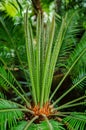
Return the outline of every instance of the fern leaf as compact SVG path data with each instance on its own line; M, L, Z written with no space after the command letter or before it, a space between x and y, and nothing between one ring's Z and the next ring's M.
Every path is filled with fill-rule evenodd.
M79 60L78 59L81 53L82 55L81 56L83 56L85 54L86 50L86 32L85 32L81 39L79 44L78 44L73 52L67 62L68 64L67 65L68 69L71 65L72 64L73 64L75 60L76 64ZM81 58L82 57L80 57L80 58Z
M60 63L64 63L64 65L66 61L71 53L74 49L75 46L77 42L77 38L76 37L78 33L79 33L81 29L79 25L77 24L75 23L77 23L78 15L77 11L69 11L67 15L67 19L69 20L66 21L66 25L65 34L62 46L60 51L59 56L57 63L57 66L61 67L59 66L63 64Z
M67 72L66 73L56 88L52 94L50 98L51 100L55 94L60 87L63 82L65 79L70 73L73 69L75 65L79 62L82 57L86 52L86 31L81 39L80 43L78 44L70 56L70 57L67 61Z
M10 85L8 85L10 84L5 81L8 80L11 84L14 84L14 81L12 77L9 73L10 72L7 73L5 69L2 67L0 67L0 85L6 90L8 90ZM1 79L1 75L5 78L3 79L2 77ZM6 79L7 80L5 80L5 79Z
M5 97L4 93L0 92L0 98L6 99L6 95Z
M24 130L24 128L27 123L27 121L19 121L16 126L12 127L12 129L10 130Z
M21 90L22 91L23 91L21 87L17 82L14 77L8 72L7 74L6 70L2 67L0 67L0 85L3 86L4 86L5 90L7 88L11 88L15 91L16 95L17 93L19 97L20 96L26 103L27 104L30 106L29 102L27 100L24 96L22 93L21 95L21 93L14 85L14 83L18 84L17 85ZM16 82L15 82L15 81L16 81Z
M64 126L60 123L56 121L52 120L51 120L48 122L52 125L53 129L54 130L64 130L66 129L62 127ZM46 121L41 122L39 125L38 123L37 130L43 129L41 130L50 130L50 129Z
M14 125L16 124L17 120L21 119L23 116L23 114L21 110L17 110L19 109L16 103L10 102L6 100L0 99L0 122L1 122L0 126L0 130L7 130L7 125L9 129Z
M85 114L81 114L76 112L72 113L70 113L72 114L63 119L64 124L65 123L69 130L85 130L86 126L86 112Z
M20 11L19 8L17 1L13 0L12 1L10 0L6 1L4 1L0 2L0 10L1 10L7 13L7 15L12 17L16 16L19 12Z
M83 77L86 75L86 69L84 65L82 66L84 67L79 68L79 73L78 71L77 77L75 73L74 77L72 77L73 84L77 84L76 83L77 82ZM86 83L86 79L85 79L78 85L77 86L77 88L82 89L85 87Z
M50 130L48 125L46 121L43 121L39 124L35 124L33 122L27 130ZM53 127L53 130L64 130L66 129L62 127L64 126L60 123L56 121L52 120L49 121ZM24 130L25 127L27 123L26 121L22 121L20 122L13 128L11 129L14 130Z

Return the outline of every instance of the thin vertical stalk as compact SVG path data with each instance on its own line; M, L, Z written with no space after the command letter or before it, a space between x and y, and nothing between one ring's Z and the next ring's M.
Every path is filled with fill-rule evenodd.
M40 48L40 102L41 100L41 96L42 82L43 78L44 64L44 57L45 59L44 55L45 43L45 32L44 23L42 19L41 26L41 35Z
M50 40L49 40L47 53L44 64L43 78L42 83L42 88L41 99L40 106L42 107L45 100L44 95L45 91L46 93L46 86L47 88L46 84L46 80L48 79L46 79L48 75L49 63L50 63L51 53L52 49L53 39L55 31L54 32L55 26L55 21L53 18L51 29L52 31L50 35Z
M64 32L65 25L66 15L62 22L58 36L56 40L52 54L50 64L49 72L48 77L49 75L47 87L45 94L45 98L46 97L48 101L49 98L50 90L53 76L54 71L56 62L58 58L61 47L62 46L63 38L64 34L63 36Z
M37 97L37 101L39 104L40 98L40 55L41 51L40 53L41 41L41 14L39 12L38 16L37 21L36 36L37 40L36 38L37 41L36 46L36 91Z
M32 58L31 60L33 54L31 53L33 52L32 47L31 43L32 45L31 41L30 36L30 29L28 23L28 8L25 15L25 20L24 18L25 22L24 20L25 29L25 33L26 45L26 49L27 55L28 65L30 73L30 77L32 85L32 95L34 103L37 104L37 100L35 87L33 75L34 75L33 72L33 67L34 67L32 63ZM28 30L28 28L29 28L29 29ZM31 54L32 54L32 55L31 55Z

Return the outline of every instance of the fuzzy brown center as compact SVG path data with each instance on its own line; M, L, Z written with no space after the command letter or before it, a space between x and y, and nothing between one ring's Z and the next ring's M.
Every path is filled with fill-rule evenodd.
M45 115L48 117L52 112L52 109L49 103L47 103L41 108L40 109L40 105L34 105L36 106L32 107L32 111L33 111L35 116L38 115L36 116Z

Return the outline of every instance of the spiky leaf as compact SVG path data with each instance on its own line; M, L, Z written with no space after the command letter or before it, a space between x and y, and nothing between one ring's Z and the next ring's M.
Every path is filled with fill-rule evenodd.
M71 115L66 117L66 118L63 119L64 124L65 123L69 130L85 130L86 126L86 113L82 114L75 112L73 113L71 113Z
M6 100L0 99L0 130L7 130L7 126L9 129L14 125L15 125L17 120L21 119L23 116L23 114L21 110L18 110L19 108L17 104L12 102L10 102Z

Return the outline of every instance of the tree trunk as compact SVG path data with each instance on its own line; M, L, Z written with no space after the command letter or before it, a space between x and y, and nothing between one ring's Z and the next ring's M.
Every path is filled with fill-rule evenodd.
M35 14L37 15L38 12L41 12L42 14L42 9L40 0L32 0L32 2L34 9Z
M59 13L60 15L61 11L61 4L62 0L56 0L56 13Z

